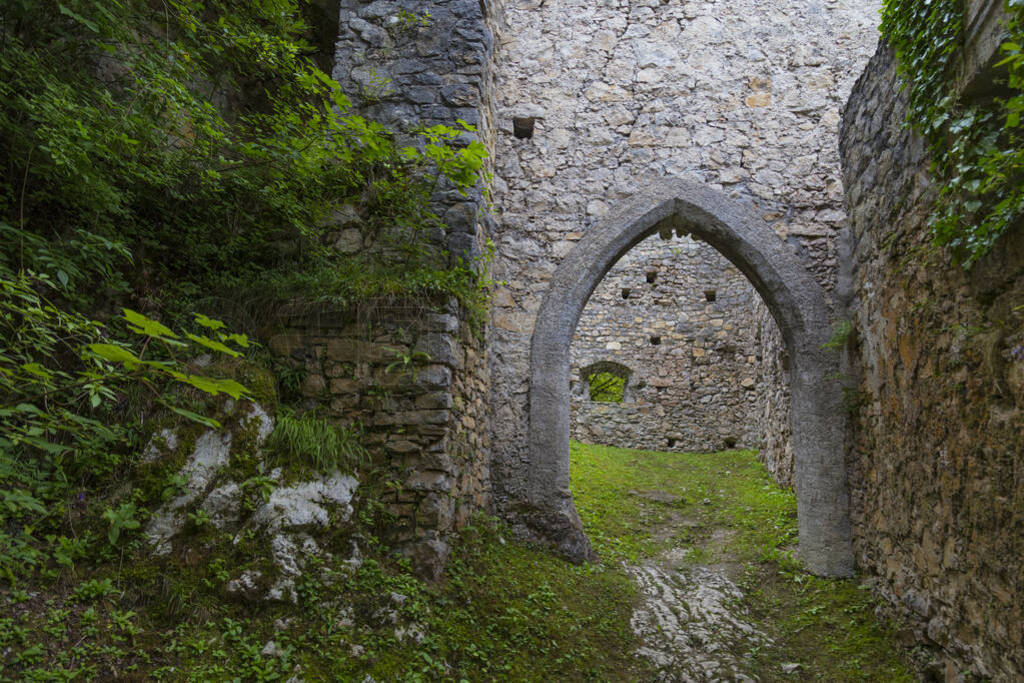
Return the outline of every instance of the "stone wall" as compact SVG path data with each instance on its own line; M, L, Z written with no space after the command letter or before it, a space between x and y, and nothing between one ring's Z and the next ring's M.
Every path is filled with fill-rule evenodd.
M759 318L758 295L738 270L710 246L689 238L666 241L655 235L636 246L610 270L590 299L579 322L571 349L572 377L572 436L584 442L663 451L709 452L729 448L757 448L761 444L757 406ZM602 361L613 361L630 369L623 403L591 402L585 368Z
M898 89L891 52L881 49L859 82L844 116L841 141L850 225L854 242L855 335L850 348L859 366L860 380L854 402L856 431L851 476L855 548L862 568L876 575L879 590L913 621L915 636L943 647L948 654L947 681L964 668L994 680L1022 680L1024 674L1024 421L1024 234L1005 235L992 255L968 272L950 263L949 254L932 246L925 221L935 194L922 141L904 128L905 102Z
M758 394L756 404L758 409L757 422L762 444L759 456L767 469L781 486L794 488L794 460L790 414L791 399L789 383L789 370L790 358L778 328L764 304L758 300L758 327L761 336L757 341L758 382L756 387Z
M406 550L426 575L437 576L447 558L447 538L475 512L487 508L489 487L490 429L487 329L470 331L465 313L451 304L438 310L425 302L409 306L381 305L365 312L361 322L331 315L292 320L283 339L293 340L277 352L302 356L312 384L304 389L341 421L359 420L367 429L367 439L377 459L388 466L397 488L383 499L397 519L387 539ZM441 124L457 127L459 119L477 128L460 136L461 144L477 138L492 149L496 130L491 112L493 27L500 22L501 0L431 0L426 3L408 0L341 0L333 75L352 100L356 111L395 130L398 144L420 144L414 133L418 127ZM471 191L465 196L442 183L431 200L446 229L432 236L436 247L451 258L481 267L489 220L481 190ZM380 248L340 217L338 241L353 252ZM430 359L422 364L410 354L422 350Z
M304 407L344 424L360 424L364 431L363 443L370 451L375 465L386 470L385 480L397 483L381 498L396 520L387 530L386 539L410 555L422 573L436 579L447 558L449 537L464 525L472 514L488 506L489 458L487 359L483 340L469 328L455 306L379 305L359 316L349 311L313 311L289 317L268 343L271 352L305 376L300 390Z
M400 144L421 144L411 133L419 126L446 125L456 127L459 119L477 128L477 133L463 133L462 141L477 139L492 148L495 133L490 104L493 76L490 68L494 37L491 27L501 4L476 0L432 0L426 3L407 0L341 0L339 10L339 31L332 74L352 100L357 110L372 120L383 123L397 132ZM444 235L437 235L436 244L455 258L471 261L480 258L487 232L487 216L479 190L465 196L442 185L433 199L446 228ZM374 247L357 239L352 251Z
M743 202L753 202L778 235L799 252L824 286L831 289L835 283L837 236L844 221L836 139L841 105L876 44L877 1L737 0L690 1L632 0L518 0L507 5L505 30L496 49L495 104L496 141L493 198L498 257L494 265L495 278L507 283L496 292L491 349L495 500L499 510L511 510L524 495L529 464L526 453L529 347L536 313L554 269L597 219L645 186L652 177L678 176L724 191ZM783 437L767 442L785 450ZM784 453L769 462L785 462ZM521 124L533 123L531 135Z

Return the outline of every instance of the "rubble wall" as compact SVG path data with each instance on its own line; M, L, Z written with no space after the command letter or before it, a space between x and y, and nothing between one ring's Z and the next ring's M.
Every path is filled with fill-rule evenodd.
M891 51L882 48L859 81L844 116L841 145L853 248L853 282L856 295L850 349L859 367L859 383L849 402L856 428L850 474L855 548L861 568L875 575L878 589L911 620L913 636L943 647L949 656L947 681L966 670L993 680L1020 680L1024 675L1024 506L1024 261L1024 237L1019 230L1004 236L989 256L967 271L952 263L949 254L933 245L926 221L936 193L924 144L904 126L906 103L898 88Z

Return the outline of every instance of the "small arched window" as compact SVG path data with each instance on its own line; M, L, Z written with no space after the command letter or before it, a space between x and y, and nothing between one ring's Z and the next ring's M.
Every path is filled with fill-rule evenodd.
M589 386L589 397L591 401L621 403L625 398L627 385L632 371L627 366L611 361L599 361L581 369L581 379Z

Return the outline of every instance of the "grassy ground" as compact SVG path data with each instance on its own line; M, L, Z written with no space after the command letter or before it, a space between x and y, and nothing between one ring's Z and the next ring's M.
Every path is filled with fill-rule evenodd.
M284 680L296 674L306 680L362 680L368 674L378 681L650 681L654 671L633 654L639 644L628 623L640 596L622 564L655 561L667 548L687 547L686 562L723 568L744 591L744 605L775 645L741 654L750 671L764 680L913 681L893 647L891 634L874 621L872 597L854 581L824 581L803 573L787 552L795 537L795 505L792 495L775 488L749 451L697 456L641 452L573 444L572 481L580 514L604 563L577 567L513 540L501 524L481 517L459 539L444 584L430 587L411 575L407 564L376 543L367 528L362 542L365 563L355 572L339 567L310 568L298 586L299 604L254 602L228 598L224 588L233 562L230 539L206 538L193 555L157 562L141 553L89 564L84 558L54 581L24 580L0 586L0 678L7 680ZM781 674L781 665L800 664L789 676Z
M772 637L775 645L746 653L750 672L765 680L914 681L906 660L895 648L892 629L878 623L874 615L875 599L857 580L824 580L805 573L791 555L797 537L795 496L774 485L751 451L734 451L705 455L655 453L573 443L571 452L573 491L581 517L595 547L607 562L652 560L671 547L684 547L689 562L721 568L744 590L743 606L756 618L756 626Z

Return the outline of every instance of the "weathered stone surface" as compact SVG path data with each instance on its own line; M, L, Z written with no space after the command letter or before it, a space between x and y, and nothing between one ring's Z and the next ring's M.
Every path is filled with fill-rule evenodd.
M154 547L157 555L169 553L171 549L169 541L183 530L185 523L185 511L196 501L205 495L219 470L227 465L230 453L233 434L229 431L220 432L208 429L197 438L190 455L180 474L185 482L185 489L181 494L158 509L147 524L145 531L149 541Z
M329 516L326 505L337 506L342 521L347 520L352 513L351 501L359 482L355 478L335 472L318 480L303 482L287 487L278 487L273 490L268 501L254 511L252 522L273 531L282 528L324 527L328 524Z
M1024 365L1024 233L1004 235L991 255L968 272L950 263L949 254L933 248L926 221L936 192L928 173L929 162L923 142L903 126L907 103L898 86L891 51L881 48L859 81L844 115L840 141L852 241L855 343L853 350L859 380L853 392L855 440L850 454L854 540L859 565L876 576L875 587L911 621L910 636L942 646L949 655L948 671L970 671L991 680L1021 680L1024 674L1024 514L1024 397L1010 384Z
M532 457L523 446L530 398L524 378L529 366L528 341L547 281L559 263L571 258L566 241L587 242L596 220L605 220L614 207L658 178L674 176L728 190L732 198L753 204L772 230L790 244L828 293L835 287L838 224L843 202L835 141L839 109L874 44L877 3L807 3L785 0L722 0L703 2L567 2L510 5L495 64L497 109L503 118L520 104L532 104L544 110L530 139L515 138L511 119L498 118L493 196L499 219L492 236L498 248L493 277L507 283L499 297L491 339L495 503L498 509L514 516L515 499L521 497ZM765 427L765 460L779 467L779 480L788 480L789 416L782 387L789 371L780 369L776 345L754 360L760 380L755 391ZM700 372L713 372L718 357L699 346L690 364ZM606 350L621 358L629 355L628 333L609 341ZM763 324L762 345L772 338ZM639 420L656 420L653 410ZM714 401L697 405L712 411Z
M340 318L351 313L320 311L285 323L285 333L295 340L295 355L305 359L308 375L333 378L315 399L330 418L344 424L358 423L363 429L362 441L374 463L387 471L387 478L399 485L384 501L397 521L387 533L387 540L405 550L418 543L413 562L425 561L428 565L417 568L423 575L436 578L443 567L448 539L468 522L471 514L485 509L489 500L488 357L483 339L473 335L457 313L425 311L419 302L400 302L373 310L370 323L345 325ZM318 500L324 482L303 482L298 490L276 490L270 501L256 512L261 524L282 529L315 527L326 522L327 512ZM288 600L290 588L281 584L274 590ZM437 304L437 311L459 310L453 305ZM456 505L465 512L459 517L454 515ZM430 361L417 354L421 351L430 355ZM423 539L442 544L435 547Z
M585 442L662 451L714 451L726 448L757 448L762 440L757 388L760 365L761 308L759 297L744 276L713 248L688 238L675 239L669 226L669 241L648 237L612 266L588 301L573 338L571 350L571 437ZM631 370L622 404L590 401L586 374L595 363L612 361Z
M743 269L770 309L794 358L789 376L792 396L794 457L801 554L809 569L825 575L849 575L853 570L845 470L845 416L841 410L841 388L834 380L839 360L822 348L830 335L829 315L823 291L795 254L751 210L704 186L677 180L651 182L645 192L620 205L590 231L589 239L580 243L559 266L541 306L531 343L528 439L530 466L525 475L524 504L543 509L534 519L546 524L560 513L575 517L569 492L569 342L587 300L611 265L643 238L657 232L665 219L680 220ZM535 531L542 538L551 531L541 527Z

